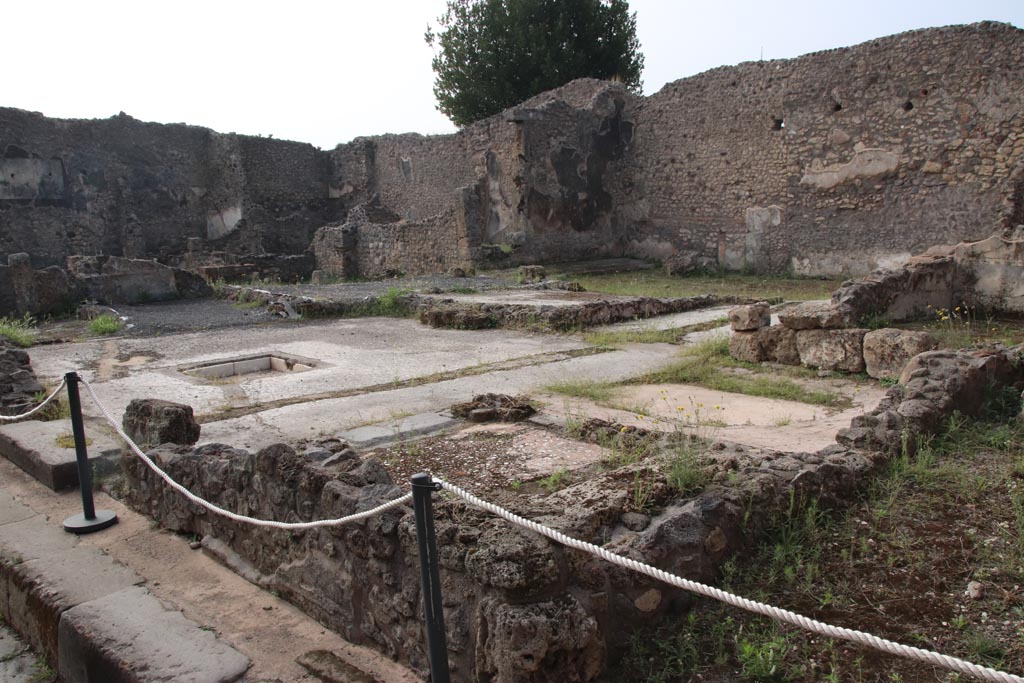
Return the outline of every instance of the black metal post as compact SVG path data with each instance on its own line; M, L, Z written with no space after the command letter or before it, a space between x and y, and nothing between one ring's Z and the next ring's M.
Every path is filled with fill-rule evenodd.
M63 526L66 531L78 534L90 533L104 529L118 522L115 512L108 510L95 510L93 498L90 465L88 461L87 446L78 385L80 379L76 372L68 372L65 377L68 394L68 401L76 452L76 460L83 510L82 514L72 516L64 520Z
M413 501L419 550L422 588L428 652L430 663L430 683L449 683L450 679L439 572L439 568L432 508L432 493L440 488L427 473L420 473L411 478Z

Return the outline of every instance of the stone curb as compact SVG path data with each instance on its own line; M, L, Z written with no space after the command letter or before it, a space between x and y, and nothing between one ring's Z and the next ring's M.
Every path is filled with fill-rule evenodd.
M166 676L166 671L177 665L185 672L199 652L213 652L208 642L213 637L175 611L167 610L141 585L145 579L104 554L100 549L84 545L54 522L28 508L0 490L0 616L62 672L78 672L63 683L152 683L183 679ZM217 651L230 666L222 669L225 674L217 678L191 676L187 680L222 683L235 680L247 669L249 660L225 643L217 642ZM77 608L76 616L100 610L110 627L87 629L74 620L63 627L64 615ZM134 660L122 659L124 645L111 635L110 626L119 630L125 642L134 643ZM164 663L158 670L138 665L148 658ZM147 614L146 631L136 632L140 613ZM163 651L145 650L139 653L139 648L162 643ZM174 633L171 641L145 634ZM131 596L132 600L111 598L116 595Z

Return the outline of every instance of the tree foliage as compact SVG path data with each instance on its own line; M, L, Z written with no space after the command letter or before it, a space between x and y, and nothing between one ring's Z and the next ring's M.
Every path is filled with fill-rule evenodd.
M434 88L439 110L460 126L493 114L544 91L558 87L574 79L584 77L621 81L632 90L639 92L644 60L636 34L636 13L630 13L627 0L449 0L446 12L440 18L437 32L428 27L426 41L436 49L433 65L436 76Z

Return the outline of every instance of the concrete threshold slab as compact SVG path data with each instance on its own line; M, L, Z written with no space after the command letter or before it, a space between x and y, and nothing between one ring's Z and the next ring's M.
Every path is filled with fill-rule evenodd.
M67 420L51 421L28 421L0 426L0 454L33 476L36 480L55 491L78 487L76 456L70 424ZM88 453L95 474L114 470L121 453L121 445L94 425L87 425Z
M340 433L336 436L346 441L355 448L360 449L376 448L416 438L428 436L455 429L462 425L462 421L442 413L428 412L360 427Z

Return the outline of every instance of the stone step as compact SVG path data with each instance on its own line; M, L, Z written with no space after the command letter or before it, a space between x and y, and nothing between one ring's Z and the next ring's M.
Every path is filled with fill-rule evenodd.
M0 490L0 616L35 649L58 667L63 683L161 683L167 681L194 681L198 683L219 683L237 680L249 666L249 659L177 612L166 608L141 585L144 579L94 546L82 543L80 538L64 531L58 522L38 513Z
M250 665L249 659L177 611L168 609L143 586L129 588L77 606L63 613L59 625L59 673L63 683L167 683L182 681L193 683L229 683L242 677Z
M77 487L78 483L76 456L69 420L52 421L28 421L0 426L0 454L30 474L38 481L54 491L64 490ZM121 444L112 437L89 424L86 424L87 450L95 475L116 469L121 453Z
M143 579L134 572L115 562L97 548L80 544L74 536L64 531L59 524L31 511L4 492L0 492L0 607L7 622L35 648L54 661L58 650L57 626L61 613L75 606L141 583Z

